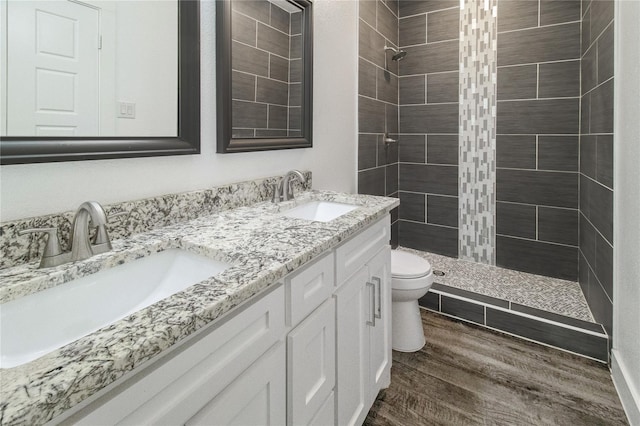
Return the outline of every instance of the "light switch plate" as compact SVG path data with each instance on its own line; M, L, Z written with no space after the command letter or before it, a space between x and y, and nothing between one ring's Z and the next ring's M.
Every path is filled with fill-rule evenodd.
M136 105L135 103L123 102L118 102L117 107L117 117L122 118L135 119L135 109Z

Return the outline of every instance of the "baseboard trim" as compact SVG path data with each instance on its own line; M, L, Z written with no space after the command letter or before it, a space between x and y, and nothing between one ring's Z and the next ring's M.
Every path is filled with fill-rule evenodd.
M630 386L629 373L620 357L619 352L615 349L613 349L611 355L611 366L613 382L617 391L623 407L630 423L633 426L640 426L640 389L634 389Z

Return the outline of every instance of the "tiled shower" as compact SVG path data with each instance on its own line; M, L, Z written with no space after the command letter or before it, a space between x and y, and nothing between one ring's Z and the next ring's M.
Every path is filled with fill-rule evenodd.
M358 176L359 192L399 197L402 203L393 221L394 239L400 246L580 283L594 318L611 335L612 297L613 159L613 0L413 0L359 0L359 121ZM400 63L383 51L385 44L408 52ZM383 143L385 133L398 140L396 144Z

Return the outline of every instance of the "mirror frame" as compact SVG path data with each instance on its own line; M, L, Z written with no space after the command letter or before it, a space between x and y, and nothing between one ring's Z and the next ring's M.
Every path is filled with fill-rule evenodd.
M19 164L125 158L196 154L200 154L200 7L199 0L178 0L178 22L179 26L178 43L178 101L177 136L173 137L16 137L7 136L0 137L0 164Z
M303 111L301 115L302 123L302 137L270 138L232 138L232 79L231 58L232 40L231 31L232 11L231 0L217 0L216 5L216 40L217 62L216 70L217 80L217 130L218 136L217 153L230 153L300 148L312 148L312 73L313 69L312 2L307 0L286 0L302 8L303 60L302 92L303 96L302 103Z

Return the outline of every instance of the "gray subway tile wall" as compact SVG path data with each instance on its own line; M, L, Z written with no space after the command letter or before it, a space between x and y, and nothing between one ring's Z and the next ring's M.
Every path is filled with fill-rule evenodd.
M458 217L450 213L458 209L458 197L454 196L445 196L428 194L427 197L427 214L426 219L428 223L430 223L445 226L454 227L454 228L458 226Z
M443 226L426 223L420 223L404 220L400 220L398 224L399 231L399 241L403 247L411 247L415 249L441 254L445 256L457 257L458 253L458 232L457 228Z
M401 46L406 46L422 44L426 43L426 39L427 35L426 31L427 27L426 22L426 14L420 14L404 19L402 24L399 29L399 42Z
M445 134L431 134L426 136L427 138L427 163L431 164L458 165L458 139L457 135Z
M399 142L398 146L399 152L399 162L426 164L426 135L417 134L419 135L399 135Z
M359 32L358 137L358 192L362 194L382 195L398 197L399 177L398 159L399 155L399 147L397 143L384 143L385 134L398 141L398 99L401 82L398 77L397 61L391 61L392 53L384 50L385 46L397 48L399 42L398 19L398 1L366 0L359 0ZM398 211L392 213L392 241L398 241Z
M402 191L419 192L426 194L433 194L457 196L458 192L458 173L457 166L434 165L430 164L425 165L405 163L400 163L400 185ZM457 206L456 210L451 213L457 213Z
M514 236L529 239L536 239L537 233L537 207L532 205L504 202L497 202L497 216L501 218L497 223L497 234Z
M272 3L266 2L243 1L232 3L232 87L233 109L232 136L237 138L250 137L282 137L298 135L301 128L300 107L302 100L300 86L299 63L302 51L300 31L301 25L301 13L291 13Z
M572 60L568 61L547 63L543 63L539 65L539 79L538 98L578 97L580 93L580 81L577 77L580 73L580 60Z
M402 133L413 133L428 134L433 133L456 134L458 127L458 104L456 103L439 104L431 105L412 105L400 106L400 127Z
M614 6L613 0L582 0L582 80L581 95L582 103L580 149L580 215L579 219L580 239L579 249L580 261L580 273L579 280L590 308L596 320L603 324L608 334L612 335L612 296L613 210L613 120Z
M515 101L499 100L497 110L497 130L499 134L577 134L579 130L579 109L580 105L579 98L519 100Z
M537 215L538 213L538 240L569 245L574 247L578 246L579 215L577 211L573 209L565 209L559 208L538 206Z
M537 139L536 135L497 135L496 142L497 166L499 168L530 169L536 169L537 161Z
M458 72L446 72L442 73L435 73L427 75L427 88L426 92L427 96L427 103L443 103L458 102L459 82L459 77Z
M426 1L422 0L399 0L399 14L400 18L407 17L413 15L422 14L459 6L459 0L430 0Z
M415 1L400 1L399 36L400 47L408 52L406 58L399 63L400 81L399 87L400 117L399 129L400 151L400 243L404 246L457 257L458 216L458 143L459 109L458 105L459 81L459 1Z
M579 136L548 136L538 135L538 169L542 170L565 171L577 172L579 160Z
M497 78L497 90L498 98L502 100L519 99L534 99L537 95L538 84L537 69L537 64L529 64L531 65L511 66L506 66L498 69Z
M424 193L415 193L403 191L399 195L400 202L402 207L399 211L399 218L402 219L417 222L425 223L426 213L425 215L426 197Z
M281 58L275 55L270 55L269 72L269 77L273 79L285 82L289 82L289 61L284 58Z
M577 247L571 246L497 235L496 250L499 266L510 269L568 280L576 281L578 251Z
M498 7L498 31L501 32L537 27L538 25L538 2L517 0L500 0Z
M580 21L581 17L581 0L564 0L560 1L556 0L541 0L540 5L540 25L549 25L567 22Z
M579 179L578 174L580 119L580 56L581 46L580 1L498 0L498 50L497 169L496 195L498 202L496 219L498 236L496 264L500 266L574 281L578 279L578 239Z
M460 16L459 7L457 7L432 12L427 14L427 43L450 40L456 40L459 36L459 22Z
M580 53L580 23L559 24L509 32L499 32L498 41L498 66L502 66L519 64L538 63L571 59L579 59ZM535 0L519 0L520 3L532 3L539 4ZM498 5L498 21L501 21L501 1Z

